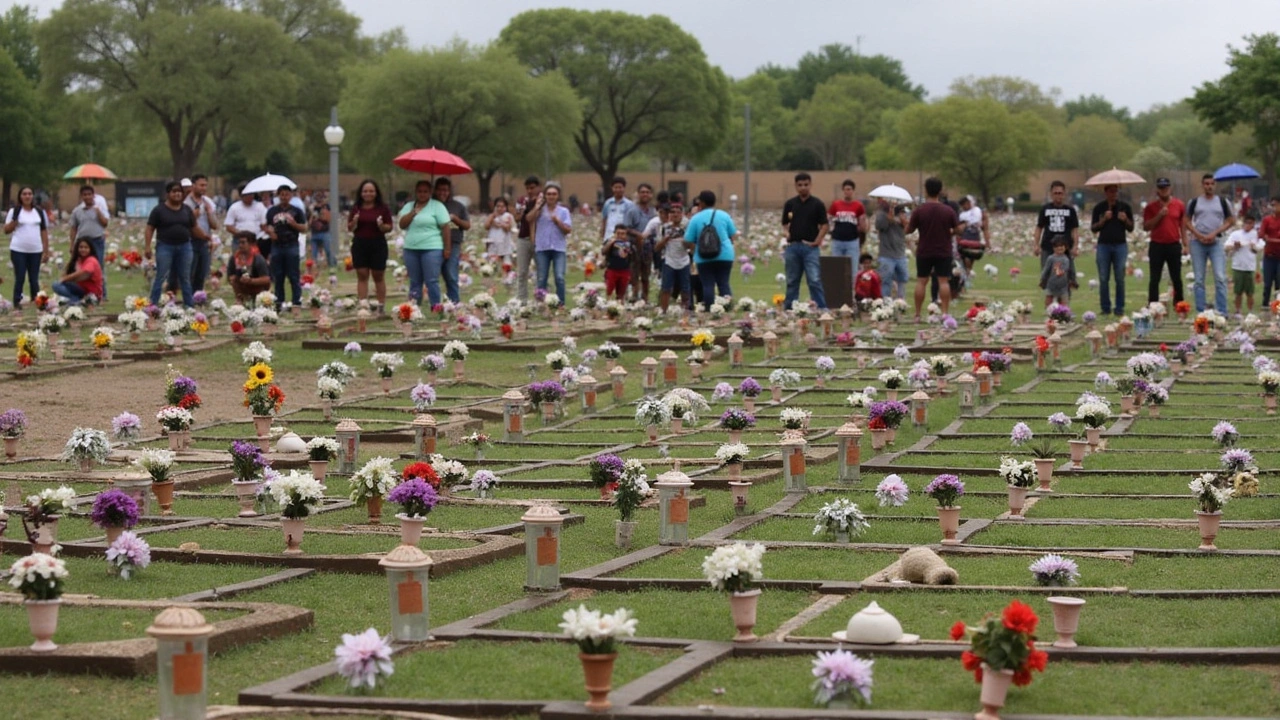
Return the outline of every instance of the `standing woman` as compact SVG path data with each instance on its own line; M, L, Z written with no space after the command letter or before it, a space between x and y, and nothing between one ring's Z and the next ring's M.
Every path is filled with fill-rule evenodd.
M385 308L386 296L385 271L388 258L388 246L386 236L393 228L393 217L376 182L370 178L361 182L357 192L357 202L352 208L347 223L348 229L352 234L351 254L353 266L357 274L357 298L363 301L368 299L368 282L371 275L374 283L377 302Z
M39 290L39 272L42 262L47 262L51 258L46 215L34 202L34 189L24 185L19 191L19 204L14 206L6 217L4 231L11 236L10 255L15 275L13 293L14 308L21 308L23 281L29 279L30 298L34 299Z
M192 238L196 220L192 209L184 204L185 194L180 182L172 181L166 184L166 200L151 210L144 233L144 257L151 260L153 239L157 240L155 248L156 272L149 297L151 305L159 305L161 292L169 275L176 275L185 308L193 305L193 293L191 279L191 267L193 256Z
M534 219L533 230L538 289L546 291L549 275L553 273L556 291L562 306L566 299L565 281L567 237L572 228L572 218L568 209L559 204L561 187L553 182L547 182L543 195L532 210Z
M441 302L439 282L444 258L444 242L442 232L450 223L449 215L444 205L432 197L432 186L429 180L419 180L415 187L415 200L404 205L399 214L399 227L405 231L404 246L404 261L409 277L409 299L421 305L423 284L427 287L429 307L433 307Z

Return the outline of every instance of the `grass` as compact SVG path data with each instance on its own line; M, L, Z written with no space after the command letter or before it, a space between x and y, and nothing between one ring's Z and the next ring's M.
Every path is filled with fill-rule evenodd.
M1180 529L1107 525L1016 525L1009 523L1000 523L969 537L970 544L1034 547L1117 548L1129 547L1148 548L1195 549L1199 544L1199 535L1195 524ZM1250 530L1225 527L1218 535L1215 543L1219 549L1280 549L1280 535L1273 530Z
M851 540L855 543L926 544L940 541L942 536L937 519L921 520L895 520L883 519L872 522L870 528ZM745 541L760 540L822 541L823 537L813 535L814 522L807 518L778 518L764 521L734 535L732 539ZM968 518L962 514L962 522Z
M222 565L202 564L198 568L180 563L153 562L149 567L135 574L127 582L109 571L104 556L92 558L63 557L70 575L65 585L66 592L116 599L144 600L175 597L263 577L277 571L278 568L249 565ZM19 557L13 553L0 555L0 563L6 567Z
M487 506L472 506L444 504L437 506L428 516L427 525L444 532L460 532L518 523L526 508L518 506L503 507ZM357 506L349 508L317 514L308 519L308 527L339 529L345 525L368 525L368 508ZM382 525L397 526L400 522L394 517L399 511L398 506L384 501Z
M1051 497L1042 498L1026 512L1029 518L1091 518L1108 519L1187 518L1195 505L1188 499L1157 499L1137 497L1130 499L1091 499ZM1236 499L1227 506L1226 512L1231 520L1280 520L1280 497L1254 497Z
M841 549L798 549L780 548L767 551L765 562L765 580L861 580L897 560L897 553L860 550L855 548ZM662 556L627 568L612 576L627 578L703 578L701 563L709 551L704 548L675 549Z
M146 638L145 629L150 625L160 610L133 608L92 608L63 605L59 610L57 630L53 640L61 645ZM34 640L29 631L24 607L17 604L0 605L0 648L28 647ZM210 623L236 618L245 613L238 611L209 609L202 612Z
M1081 574L1080 585L1090 587L1126 587L1130 589L1201 589L1216 590L1233 589L1280 588L1280 579L1274 575L1275 557L1213 556L1209 555L1169 556L1138 554L1132 564L1119 560L1072 556L1068 554L1078 564ZM1035 554L1014 556L994 555L969 556L963 555L947 555L943 559L959 573L961 583L968 585L993 585L1032 586L1035 582L1027 567L1040 556Z
M244 552L274 555L283 551L285 542L283 532L277 528L257 528L235 527L220 529L202 527L148 534L144 537L155 547L174 548L185 542L197 542L202 550ZM305 553L315 555L344 555L374 553L384 553L399 544L399 535L389 533L376 533L347 535L304 531L302 546ZM418 545L425 551L470 547L475 544L465 540L424 536Z

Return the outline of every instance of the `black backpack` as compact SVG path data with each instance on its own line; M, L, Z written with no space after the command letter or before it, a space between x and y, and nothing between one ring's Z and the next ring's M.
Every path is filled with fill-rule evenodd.
M1225 219L1233 216L1230 206L1225 196L1218 195L1222 211ZM1194 219L1197 198L1192 198L1187 208L1187 214Z
M36 205L33 205L33 208L36 212L40 221L40 228L42 232L47 230L47 218L43 209ZM22 210L21 204L18 204L12 207L12 220L16 222L19 218L19 215Z
M710 261L718 257L721 252L721 240L717 231L714 225L715 209L708 222L700 232L697 239L696 247L698 253L704 261Z

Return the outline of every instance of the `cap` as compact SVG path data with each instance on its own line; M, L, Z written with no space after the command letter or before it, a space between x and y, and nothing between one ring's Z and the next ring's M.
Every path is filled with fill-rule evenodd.
M185 188L193 185L192 181L188 178L182 178L180 181L180 185Z
M1170 179L1166 177L1161 177L1156 180L1156 187L1168 187L1172 184Z

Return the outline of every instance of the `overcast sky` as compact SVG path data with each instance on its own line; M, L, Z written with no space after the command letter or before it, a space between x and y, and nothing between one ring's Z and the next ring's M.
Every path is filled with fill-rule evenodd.
M402 25L414 47L441 45L456 36L478 43L493 40L512 15L533 7L613 8L640 14L666 14L699 40L712 63L720 65L731 77L744 77L768 62L791 66L804 54L830 42L859 46L864 54L884 54L900 59L911 81L923 85L932 99L944 96L951 81L958 76L1003 74L1025 77L1046 88L1059 87L1065 100L1096 93L1137 113L1156 103L1171 103L1191 94L1197 85L1226 73L1227 44L1242 45L1245 34L1280 31L1280 4L1275 0L1233 0L1224 4L1199 0L1074 0L1052 3L1035 0L890 0L883 2L808 0L778 3L759 0L655 0L645 3L611 3L587 0L546 3L512 0L345 0L347 8L364 18L364 32L374 34ZM58 0L26 0L40 8L42 17L61 4Z

